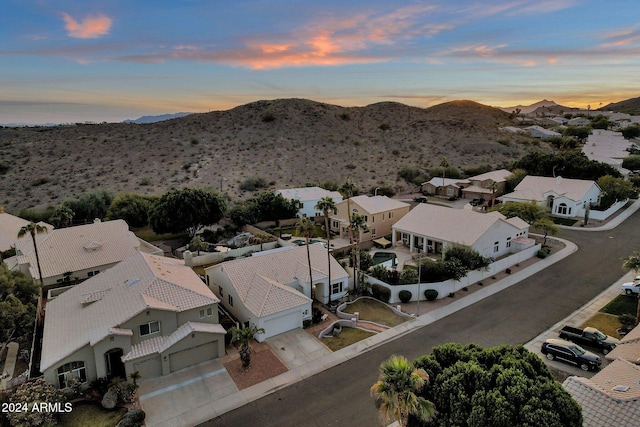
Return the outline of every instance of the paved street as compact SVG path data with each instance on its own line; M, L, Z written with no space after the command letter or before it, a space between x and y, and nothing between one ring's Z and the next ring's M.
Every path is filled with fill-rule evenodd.
M204 424L208 426L294 426L305 425L328 426L378 426L377 412L369 395L369 388L376 380L380 363L391 354L402 354L411 359L430 352L433 347L446 342L477 343L485 346L526 343L567 316L615 282L625 273L621 267L621 258L638 249L640 242L640 212L635 214L613 230L605 231L562 230L559 237L572 241L580 247L577 252L518 284L414 332L379 346L341 364L218 417Z

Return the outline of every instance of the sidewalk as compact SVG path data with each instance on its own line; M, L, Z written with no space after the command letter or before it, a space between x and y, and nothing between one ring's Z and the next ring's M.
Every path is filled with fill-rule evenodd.
M344 348L299 365L282 374L260 383L239 391L224 369L217 369L212 373L204 375L202 380L208 383L201 389L206 395L207 391L223 388L225 392L223 397L202 401L199 393L193 393L186 389L184 393L180 392L180 387L197 387L198 377L190 375L180 384L168 385L168 377L162 377L156 382L163 385L156 389L141 385L140 402L144 405L147 400L152 413L147 415L147 426L195 425L216 417L339 364L392 340L403 336L432 323L512 286L571 254L578 249L574 243L554 237L566 244L564 248L544 259L534 263L482 288L402 324ZM589 317L620 292L620 285L617 281L606 291L574 313L572 317L577 322ZM580 231L595 231L612 229L640 208L640 199L600 228L581 228ZM525 345L529 349L539 351L541 338L549 334L555 334L564 320ZM189 368L175 374L187 377ZM180 404L177 408L173 399L180 395ZM146 398L145 393L149 393L153 399ZM619 280L624 281L626 276Z

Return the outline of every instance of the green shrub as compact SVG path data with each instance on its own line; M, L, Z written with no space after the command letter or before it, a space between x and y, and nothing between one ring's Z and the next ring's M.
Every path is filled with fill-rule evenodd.
M244 191L254 191L258 189L267 187L267 183L265 179L261 177L253 176L254 177L249 177L244 180L240 185L240 189Z
M266 112L262 117L262 121L266 123L272 122L276 120L276 119L275 115L271 112Z
M399 297L402 303L407 303L411 300L412 296L412 293L408 290L401 290L399 293Z
M428 289L424 291L424 295L427 300L429 301L433 301L437 299L438 295L438 291L434 289Z
M128 411L122 419L118 425L118 426L123 427L138 427L142 426L146 415L144 411L140 409L133 409Z
M541 259L543 259L547 257L548 256L548 252L542 251L544 250L539 250L537 253L537 257Z
M388 303L391 296L391 291L387 288L381 285L377 284L373 284L371 288L372 296L377 299L386 303Z

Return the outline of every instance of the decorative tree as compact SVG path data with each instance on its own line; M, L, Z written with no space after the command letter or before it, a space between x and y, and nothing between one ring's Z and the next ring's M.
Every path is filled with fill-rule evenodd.
M426 371L421 368L417 368L404 357L397 355L393 355L381 364L379 380L370 388L371 395L376 399L376 404L379 408L380 417L383 422L387 423L393 418L403 427L407 425L410 414L423 421L428 421L435 415L435 409L433 403L418 394L430 380Z
M548 218L543 218L539 219L532 224L532 227L542 231L544 234L543 242L543 246L546 246L547 241L547 237L550 233L550 235L555 236L559 232L559 228L551 219L547 217Z
M233 334L232 342L241 342L241 348L239 351L241 361L244 368L248 368L250 366L252 350L250 343L250 341L256 334L265 333L264 328L258 328L253 324L241 328L233 327L228 331Z
M349 232L350 244L353 243L352 239L353 227L351 221L351 216L352 214L350 206L350 199L354 194L356 189L356 185L350 178L346 178L346 179L342 185L339 190L342 194L347 200L347 217L350 221L349 228Z
M368 232L368 228L365 221L365 217L358 213L353 213L351 216L351 220L352 230L354 234L353 238L356 243L355 247L354 276L354 282L356 287L359 288L358 276L360 268L360 260L361 256L360 252L361 232ZM356 289L357 293L358 289Z
M9 411L7 417L12 426L47 426L56 424L59 413L54 411L40 410L40 405L43 403L53 404L58 403L65 405L65 401L64 396L61 391L40 377L26 382L19 386L10 398L10 402L20 406L24 410ZM71 404L67 402L68 407L71 408Z
M336 209L336 205L333 199L329 196L325 196L319 200L315 206L315 209L322 211L324 216L325 222L325 231L327 242L327 252L328 274L328 279L329 285L331 288L331 248L330 241L331 239L329 223L329 214L333 212L335 215Z
M311 286L313 285L312 272L311 261L310 257L309 244L310 237L311 237L315 228L315 224L314 221L305 216L301 218L299 222L296 223L296 231L305 237L307 256L308 260L309 278L309 282Z
M42 226L34 222L30 222L30 223L20 229L18 233L17 237L20 238L26 235L27 233L31 235L34 247L34 249L40 282L41 287L44 286L43 283L42 273L40 261L36 239L36 234L47 233L47 226Z

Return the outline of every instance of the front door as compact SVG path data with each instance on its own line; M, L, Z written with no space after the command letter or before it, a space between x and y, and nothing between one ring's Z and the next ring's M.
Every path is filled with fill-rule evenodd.
M125 366L121 359L123 355L123 350L119 348L117 349L112 349L105 353L105 361L107 373L107 378L111 379L112 378L118 377L126 379L126 375Z

